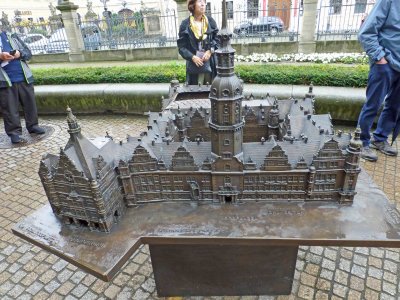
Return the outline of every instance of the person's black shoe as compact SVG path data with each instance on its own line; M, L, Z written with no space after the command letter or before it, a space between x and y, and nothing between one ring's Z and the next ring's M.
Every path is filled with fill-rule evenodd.
M26 143L27 141L19 136L20 135L12 134L14 135L10 135L11 142L14 144Z
M28 129L29 133L33 134L31 133L40 134L44 134L45 132L46 131L42 128L38 126L33 126L29 131Z
M371 140L371 148L377 149L378 150L387 155L392 156L396 156L398 155L398 151L387 142L388 141L378 142L373 140L372 142Z

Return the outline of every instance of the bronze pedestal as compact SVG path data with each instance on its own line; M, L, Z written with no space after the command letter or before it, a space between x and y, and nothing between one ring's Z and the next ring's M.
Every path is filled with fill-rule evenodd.
M62 225L52 212L48 204L15 226L13 232L22 238L59 256L99 278L109 282L141 244L149 244L158 292L160 296L286 294L290 293L296 259L297 248L301 245L379 247L400 247L400 214L389 202L383 192L378 189L366 173L362 171L357 186L357 194L351 207L328 203L272 203L262 202L231 205L199 205L184 203L153 203L129 209L121 222L115 225L110 233L91 232L83 228Z

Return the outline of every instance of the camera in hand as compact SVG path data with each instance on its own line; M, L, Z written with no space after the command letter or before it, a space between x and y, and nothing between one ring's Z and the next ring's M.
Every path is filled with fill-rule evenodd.
M16 54L16 50L13 50L9 51L9 54L14 56Z

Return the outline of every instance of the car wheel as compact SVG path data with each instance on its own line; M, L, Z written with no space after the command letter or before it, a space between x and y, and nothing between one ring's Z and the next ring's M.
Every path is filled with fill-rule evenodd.
M271 27L270 34L271 36L275 36L279 33L278 32L277 28L273 27L272 29Z
M243 36L241 37L247 36L248 32L247 33L247 29L241 29L239 32L239 36Z

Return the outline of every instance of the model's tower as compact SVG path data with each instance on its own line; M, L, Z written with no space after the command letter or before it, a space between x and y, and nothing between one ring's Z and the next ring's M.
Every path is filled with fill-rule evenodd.
M211 108L211 118L209 125L211 132L212 153L217 156L228 157L239 156L242 154L243 132L244 122L242 119L241 105L243 97L243 87L241 82L234 72L234 57L235 51L231 45L231 40L232 34L227 28L227 21L225 0L223 2L223 11L222 30L218 33L219 43L219 49L216 50L217 60L217 75L212 84L210 92Z
M340 203L352 203L355 195L356 194L355 189L358 177L358 176L361 171L359 164L360 157L362 146L362 142L360 139L361 129L358 127L355 132L353 137L350 142L347 148L347 152L345 166L344 170L345 174L344 180L343 187L342 191L340 192L341 196Z

